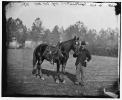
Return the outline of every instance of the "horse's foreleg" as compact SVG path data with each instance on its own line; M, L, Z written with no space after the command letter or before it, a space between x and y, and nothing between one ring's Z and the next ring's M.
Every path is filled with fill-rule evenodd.
M57 63L57 73L56 77L57 75L56 79L56 83L59 83L60 74L59 69L60 71L60 65L58 61Z
M65 70L66 64L63 64L62 67L62 83L66 83L65 78L64 80Z
M42 70L41 65L43 61L44 60L40 60L37 65L38 70L38 74L40 78L40 79L44 80L44 78L42 76Z

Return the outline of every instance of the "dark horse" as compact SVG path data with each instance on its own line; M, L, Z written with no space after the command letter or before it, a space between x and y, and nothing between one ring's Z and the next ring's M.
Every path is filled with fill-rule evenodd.
M54 58L54 62L57 63L57 75L56 82L59 83L60 74L59 69L60 71L60 65L62 65L62 79L61 79L64 84L65 82L64 77L65 69L67 62L67 61L69 57L69 53L71 49L75 52L77 52L78 48L79 40L79 38L74 37L73 39L63 42L59 44L61 52L63 56L61 56ZM50 59L48 53L47 56L43 56L43 54L46 49L48 45L49 44L41 44L37 47L36 47L33 53L33 67L35 70L35 66L37 63L37 67L36 67L38 70L37 76L38 74L40 78L43 79L44 79L42 76L41 64L43 63L44 59L46 59L48 61L52 60ZM55 48L54 45L53 47L52 45L52 52ZM55 59L58 58L60 59Z

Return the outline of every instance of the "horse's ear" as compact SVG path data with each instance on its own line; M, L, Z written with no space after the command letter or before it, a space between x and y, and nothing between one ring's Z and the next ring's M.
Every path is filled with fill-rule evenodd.
M75 35L74 40L76 40L76 36Z
M76 39L79 40L79 37Z

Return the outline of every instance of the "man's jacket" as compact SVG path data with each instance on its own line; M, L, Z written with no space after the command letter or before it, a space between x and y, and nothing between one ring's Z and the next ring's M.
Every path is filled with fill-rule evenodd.
M85 49L80 48L79 51L79 53L78 54L74 54L73 57L77 57L75 65L77 66L80 62L82 66L86 67L86 62L83 61L87 60L89 62L91 60L91 56L88 50L84 48Z

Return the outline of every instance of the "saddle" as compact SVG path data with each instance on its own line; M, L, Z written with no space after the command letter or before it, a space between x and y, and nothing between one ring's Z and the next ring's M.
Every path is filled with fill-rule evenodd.
M55 59L59 60L61 58L59 57L64 57L63 53L64 54L63 50L62 52L61 49L59 45L59 42L55 47L50 45L47 46L45 52L43 53L43 57L45 55L49 55L49 59L50 59L52 65L54 62L54 60L57 60Z
M75 53L73 55L74 59L75 58L79 55Z
M53 52L51 48L52 48L49 44L46 48L46 49L43 54L43 56L46 54L51 54Z
M56 56L60 56L64 57L62 53L64 52L62 50L61 52L60 44L58 43L55 48L55 51L53 53L55 57L57 53L58 55Z

